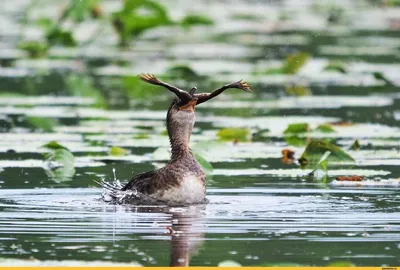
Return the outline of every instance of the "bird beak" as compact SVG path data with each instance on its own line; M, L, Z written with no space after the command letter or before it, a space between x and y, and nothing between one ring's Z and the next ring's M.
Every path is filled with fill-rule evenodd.
M194 98L184 105L179 107L179 110L189 111L190 112L194 112L195 110L195 106L197 102L197 98Z

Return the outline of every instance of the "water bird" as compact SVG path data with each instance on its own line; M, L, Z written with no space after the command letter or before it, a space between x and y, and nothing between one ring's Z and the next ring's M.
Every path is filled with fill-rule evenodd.
M197 87L194 87L188 92L166 83L158 79L153 74L141 74L140 79L148 83L164 87L176 95L169 108L167 113L166 124L171 147L171 157L168 163L162 168L147 172L137 174L125 185L118 184L114 185L109 184L104 181L100 183L104 188L109 190L111 196L118 197L119 192L135 192L132 194L141 194L155 202L170 205L183 205L196 204L205 202L206 184L206 179L204 171L193 155L189 147L189 143L195 121L195 107L219 95L228 89L236 88L248 92L252 92L250 86L247 82L240 80L223 86L210 93L202 93L196 94Z

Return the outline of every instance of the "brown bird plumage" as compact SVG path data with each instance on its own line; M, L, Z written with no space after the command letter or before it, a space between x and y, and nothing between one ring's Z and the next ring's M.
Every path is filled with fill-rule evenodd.
M178 96L174 99L168 110L167 117L167 129L171 147L171 158L164 168L139 174L133 177L130 182L123 187L121 191L133 190L148 196L157 201L170 205L184 205L204 202L206 189L205 187L206 179L205 175L200 165L194 157L189 147L190 138L195 120L195 106L207 101L217 96L227 89L232 88L237 88L251 93L250 85L240 80L236 82L222 86L211 93L205 93L195 94L196 88L192 88L189 93L185 91L161 81L151 74L141 74L140 79L150 84L163 86Z

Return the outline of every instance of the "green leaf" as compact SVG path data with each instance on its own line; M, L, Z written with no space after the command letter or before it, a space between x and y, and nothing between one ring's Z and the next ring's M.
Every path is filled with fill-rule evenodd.
M296 146L305 146L307 143L307 138L303 137L293 136L284 136L284 138L285 142L289 145Z
M235 20L252 21L262 21L263 19L263 17L258 15L256 15L252 13L236 13L231 15L231 18Z
M172 67L167 70L167 74L174 77L178 78L182 78L186 80L193 80L200 77L199 76L193 69L192 70L189 66L183 65L177 65Z
M332 262L329 264L325 266L327 267L352 267L356 266L356 265L349 261L337 261L336 262Z
M36 20L35 23L38 27L40 27L46 32L53 28L54 26L54 22L49 18L40 18Z
M321 159L327 151L331 152L329 156L328 156L326 160L327 162L331 161L346 162L354 162L354 159L348 154L342 150L342 149L335 145L326 141L320 140L312 140L308 145L299 160L299 162L302 168L318 164Z
M146 139L150 137L149 134L141 133L142 134L137 134L132 138L137 139Z
M131 152L128 150L120 147L114 146L112 146L109 152L110 155L113 156L124 156L129 154Z
M41 146L41 147L54 150L63 149L64 149L68 150L69 149L55 141L52 141L48 143Z
M71 31L67 31L62 29L58 27L55 28L55 29L49 32L46 36L46 38L49 44L53 46L58 45L68 47L76 47L77 43Z
M129 98L136 99L141 99L139 100L148 99L154 97L155 93L166 93L166 91L164 91L158 87L150 84L145 83L138 78L138 76L124 76L122 79L122 90Z
M70 10L68 16L68 17L77 22L81 22L83 21L91 15L91 12L95 6L99 3L99 0L83 0L85 1L79 0L73 0L74 4L70 6Z
M181 25L186 29L196 25L213 25L214 23L214 21L210 18L206 16L202 15L196 15L192 14L194 15L188 15L181 21Z
M361 147L359 142L357 138L352 145L351 148L351 149L356 151L360 149L360 147Z
M296 85L292 86L287 86L285 90L289 95L298 96L307 96L312 95L311 89L309 87L300 85Z
M38 41L23 41L25 42L21 42L18 46L18 48L27 52L29 57L32 58L40 58L46 56L48 52L49 46L46 44L42 42Z
M241 141L249 141L250 139L250 133L248 129L240 128L225 128L220 130L219 130L217 134L220 140L225 141L236 141L234 140Z
M325 66L324 70L333 71L337 71L341 73L346 74L347 72L346 68L344 63L340 61L330 61L326 67Z
M282 68L282 72L285 74L296 74L305 63L309 60L310 56L308 53L302 52L301 52L291 55L288 56L285 63L283 64Z
M92 78L84 75L71 74L66 79L66 87L68 92L74 96L78 96L95 98L97 102L93 105L96 107L104 108L108 106L105 98L100 90L94 86L94 82Z
M332 128L332 126L328 124L323 124L319 125L316 129L316 131L319 131L325 133L333 133L337 132Z
M202 157L199 153L192 150L192 152L197 162L200 164L204 171L208 179L213 173L213 167L206 159Z
M115 29L119 37L120 42L119 43L120 46L127 46L130 40L137 37L147 30L161 26L167 25L172 23L168 16L167 11L161 4L155 1L147 0L126 0L122 9L119 11L112 14L112 21Z
M289 124L289 125L284 132L284 134L296 134L308 132L310 129L308 123L296 123L294 124Z
M373 75L375 79L380 80L386 82L384 83L391 86L394 84L388 79L387 79L385 75L381 72L373 72L372 75Z
M50 169L46 170L46 174L50 177L55 179L54 180L60 181L64 181L69 180L73 177L75 173L74 162L75 162L73 154L67 149L65 148L60 148L62 149L57 149L46 155L46 160L50 162L55 162L62 166L52 169Z
M50 118L36 117L28 116L30 117L26 117L26 123L27 123L29 127L36 129L41 130L44 132L53 132L54 130L54 126L56 126L56 122L55 120Z

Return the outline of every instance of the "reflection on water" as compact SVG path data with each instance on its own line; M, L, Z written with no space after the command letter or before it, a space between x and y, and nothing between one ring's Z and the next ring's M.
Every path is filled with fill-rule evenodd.
M190 262L190 257L198 251L204 241L204 237L200 230L195 230L202 222L202 217L204 214L200 211L200 207L189 207L188 211L176 212L174 211L172 215L171 248L171 253L170 266L189 266Z
M101 188L87 189L52 189L0 190L0 257L24 259L106 261L148 265L189 265L193 266L216 265L223 260L232 260L244 265L278 264L288 262L306 265L327 265L332 262L347 260L357 265L388 264L399 264L398 254L400 238L400 219L398 213L399 202L397 191L390 189L371 190L359 189L334 189L305 188L301 190L288 188L224 189L209 188L207 196L210 202L206 205L183 207L138 206L105 204L100 198Z

